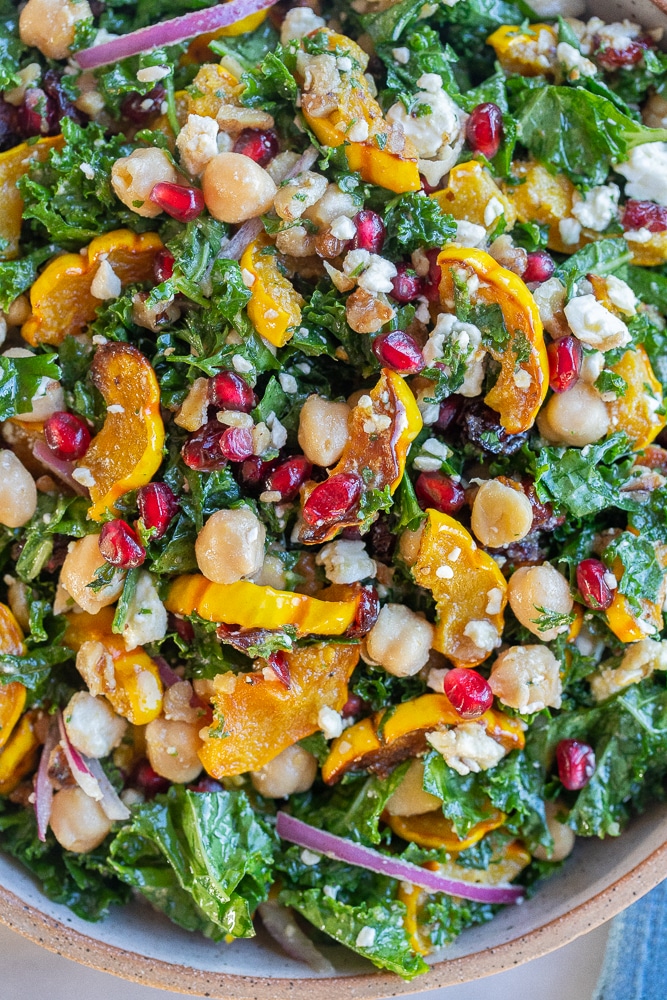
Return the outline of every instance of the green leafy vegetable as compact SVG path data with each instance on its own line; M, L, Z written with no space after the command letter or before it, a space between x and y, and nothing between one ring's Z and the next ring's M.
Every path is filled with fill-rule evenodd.
M603 558L607 566L611 567L617 558L623 564L623 573L618 585L619 592L626 596L637 611L641 609L641 598L656 602L660 593L664 572L658 561L653 544L646 538L625 531L616 536L604 550Z
M402 259L419 248L442 247L456 237L456 223L452 217L443 213L437 202L421 193L408 193L399 196L391 201L387 207L385 218L387 236L384 251L387 256L394 259Z
M630 496L621 493L620 487L626 480L631 461L631 446L624 434L619 433L598 444L589 446L585 449L542 448L535 460L534 469L536 490L541 500L554 502L578 519L611 507L619 507L631 511L637 504Z
M59 370L55 354L42 354L33 356L17 357L0 357L0 420L4 421L12 417L28 412L32 409L31 400L40 390L42 379L58 380Z

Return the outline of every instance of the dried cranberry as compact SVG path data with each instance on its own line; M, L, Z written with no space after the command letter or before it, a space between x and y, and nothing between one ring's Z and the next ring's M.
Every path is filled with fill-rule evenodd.
M463 411L460 423L463 437L484 451L494 454L512 455L516 453L523 445L527 439L527 433L521 433L510 435L502 427L497 413L481 401L473 400Z
M234 372L224 371L217 374L210 379L208 385L208 395L211 405L224 410L230 410L244 412L250 412L256 404L256 398L252 389L244 379Z
M549 384L554 392L561 393L571 388L577 381L581 370L583 355L581 343L576 337L569 335L561 339L550 343L547 348L550 375Z
M182 641L189 644L194 640L194 629L192 623L186 619L180 618L170 613L168 615L168 626L171 631L175 631Z
M440 404L439 415L433 427L443 431L447 430L458 415L462 405L462 396L452 395L447 398Z
M60 124L63 118L69 118L80 124L84 124L87 120L88 116L78 110L67 97L62 85L62 74L52 69L45 72L42 79L41 85L49 100L49 134L56 134L60 129Z
M522 277L524 282L542 282L546 281L552 277L555 271L555 263L553 259L546 251L538 250L527 255L527 265Z
M466 138L473 151L481 153L489 160L495 156L499 148L503 133L503 117L501 109L495 103L487 102L479 105L472 111L466 125Z
M538 497L533 480L526 478L521 481L521 486L524 492L531 504L533 515L533 522L531 531L551 531L565 523L566 518L564 514L556 514L551 503L547 502L542 502Z
M151 189L150 200L156 204L173 218L182 223L187 223L198 217L205 208L204 198L201 190L193 187L167 182L159 182Z
M383 246L386 234L386 230L382 218L375 212L371 210L361 210L353 220L356 232L351 245L353 249L363 249L375 254L379 254Z
M404 375L416 374L422 370L426 364L421 350L415 339L411 335L399 330L378 335L371 343L372 350L380 364Z
M566 789L575 791L584 788L589 782L595 771L596 764L594 750L590 745L573 739L564 739L559 742L556 748L556 755L559 778L561 782Z
M284 651L278 650L268 656L268 664L275 674L279 681L283 684L285 688L289 689L291 684L290 668L288 659Z
M120 107L122 117L140 126L145 125L150 118L161 113L163 103L166 99L166 90L162 84L157 84L153 89L143 95L137 92L130 92L123 100Z
M444 692L456 711L462 718L469 719L477 718L485 713L491 706L493 702L493 693L489 684L479 673L471 669L453 668L444 677Z
M167 779L156 773L148 761L144 760L140 761L135 770L132 781L143 793L147 799L151 799L157 795L164 793L168 790L170 783Z
M397 536L390 530L388 516L381 513L377 520L372 524L365 537L367 541L368 550L372 556L376 557L382 561L390 561L396 546Z
M279 493L283 501L293 500L297 495L301 487L311 475L312 464L304 455L295 455L282 462L273 469L266 478L264 487L267 491Z
M226 461L221 451L220 443L224 430L218 421L210 421L189 437L181 449L181 455L184 462L189 468L198 471L211 471L225 467Z
M613 592L606 579L608 571L604 564L599 560L594 558L588 558L579 563L576 570L577 585L582 596L583 601L589 608L605 610L613 603Z
M231 426L225 429L220 440L220 449L224 457L231 462L241 462L250 457L253 451L253 441L251 429Z
M429 262L429 269L423 287L423 293L428 300L434 302L439 301L439 290L441 278L441 268L437 262L440 251L436 247L425 252Z
M252 456L243 462L241 469L241 479L246 487L251 488L258 488L263 481L266 475L273 466L273 463L266 463L258 456Z
M174 268L175 260L174 256L167 249L161 249L156 255L154 261L154 273L156 282L161 283L172 277Z
M25 138L49 134L51 123L55 120L55 110L53 102L41 88L30 88L25 91L24 99L18 110L17 118L19 133Z
M123 569L135 568L143 564L146 554L135 531L126 521L119 519L104 524L99 536L99 549L106 562Z
M66 411L57 411L48 418L44 425L44 436L47 445L57 458L68 461L78 460L84 456L90 444L91 436L89 429L83 419Z
M391 293L391 297L400 303L408 303L413 301L419 297L423 291L423 284L422 280L416 273L409 263L401 262L396 265L397 270L397 274L392 280L393 289Z
M421 472L415 484L415 492L419 503L422 509L432 508L447 514L453 514L460 510L465 501L465 493L462 487L451 478L438 472Z
M653 232L662 232L667 230L667 208L650 201L642 201L630 199L624 206L622 223L625 231L635 231L643 228Z
M350 693L346 702L341 711L341 715L345 718L353 717L361 713L364 706L364 703L358 695L354 693Z
M279 143L278 138L274 131L270 130L251 129L249 128L242 131L237 138L233 147L233 152L247 156L264 168L279 152Z
M599 49L594 53L594 57L600 66L609 71L636 66L644 56L646 49L653 46L653 41L645 36L631 40L628 46L622 49L618 49L611 47Z
M354 621L347 629L346 636L350 638L360 639L367 635L375 624L379 616L380 608L379 596L374 586L366 586L361 589L358 598Z
M315 487L307 498L302 510L303 518L309 525L324 524L334 522L349 513L357 504L361 496L363 484L360 476L353 473L339 473L332 476Z
M13 147L19 143L19 131L18 112L17 108L0 98L0 152L4 151Z
M163 482L152 482L138 489L137 496L137 503L142 521L146 529L154 529L154 538L161 538L165 533L172 519L178 511L179 503L169 485Z

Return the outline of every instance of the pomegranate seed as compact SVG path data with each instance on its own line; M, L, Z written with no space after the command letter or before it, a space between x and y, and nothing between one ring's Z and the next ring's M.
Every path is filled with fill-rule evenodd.
M402 331L398 330L382 334L376 337L371 343L372 350L380 364L402 374L415 374L421 371L425 366L425 360L417 343L413 337Z
M137 496L137 501L141 519L146 529L154 529L154 538L160 538L165 534L170 522L177 512L179 504L172 490L165 482L152 482L138 489Z
M358 598L354 621L346 632L346 637L358 639L362 638L368 634L375 624L379 616L380 610L379 596L374 586L366 586L361 589Z
M168 626L170 631L175 631L182 641L189 644L194 640L195 635L192 623L183 618L179 618L169 612L168 617Z
M54 114L53 103L41 88L28 88L25 93L24 99L18 110L18 128L21 135L25 138L48 134L50 122Z
M605 578L608 571L604 564L599 560L594 558L588 558L579 563L576 571L577 585L584 602L589 608L605 610L612 604L614 595Z
M447 514L453 514L460 510L465 501L465 494L463 488L449 477L437 472L422 472L415 483L415 492L420 506L424 509L430 507Z
M200 189L168 182L159 182L151 189L150 200L159 206L170 216L180 222L187 223L198 217L204 209L205 205L203 194Z
M208 391L209 401L212 405L221 409L245 412L250 412L256 404L256 398L252 389L244 379L234 372L226 371L217 374L210 379L208 385Z
M495 156L499 148L503 132L503 118L501 109L495 104L490 102L478 105L472 112L466 124L466 137L470 146L474 151L482 154L489 160Z
M228 460L232 462L241 462L248 458L252 455L253 447L253 442L252 433L248 428L232 427L228 427L224 430L220 440L220 449L223 456Z
M634 231L644 228L652 232L662 232L667 230L667 208L650 201L629 200L625 205L622 223L625 231Z
M275 461L271 462L264 462L259 456L251 456L243 462L240 472L241 478L245 486L249 488L259 488L266 476L275 466Z
M169 781L155 772L148 761L144 759L140 761L135 770L132 782L142 790L146 798L151 799L157 795L166 792L170 785Z
M434 248L425 252L429 262L429 269L423 287L423 293L428 300L435 302L439 301L439 290L441 278L441 269L437 262L438 256L440 252L437 248Z
M140 126L145 125L152 116L160 114L162 104L166 98L166 90L162 84L158 84L152 90L143 95L135 91L130 92L123 100L120 107L122 117L127 119Z
M442 431L446 430L458 415L462 405L462 397L453 395L446 399L441 403L438 418L433 426Z
M145 551L132 527L124 520L118 519L104 524L99 536L99 549L104 559L112 565L125 569L135 568L143 564L146 555Z
M390 293L392 298L401 303L408 303L413 301L421 295L423 291L423 284L422 280L416 273L410 264L404 262L396 264L397 274L392 280L393 291Z
M559 742L556 748L556 755L559 778L564 787L569 790L580 790L586 786L595 772L596 763L594 750L590 745L573 739L564 739Z
M357 694L351 693L348 697L347 701L341 710L341 715L344 717L357 716L361 711L364 704L361 698Z
M162 249L156 255L154 261L154 273L156 282L161 283L172 277L174 268L175 260L174 256L167 249Z
M181 456L186 466L197 471L211 471L225 467L226 461L221 451L220 443L224 430L218 421L210 421L189 437L181 449Z
M547 348L550 374L549 383L554 392L561 393L571 388L577 380L581 370L583 354L581 342L573 336L569 335L557 341L551 342Z
M304 482L309 478L312 470L312 464L304 455L295 455L282 462L273 469L265 479L265 490L280 493L282 501L289 501L295 498Z
M540 250L527 254L527 265L522 277L524 282L543 282L551 278L555 270L555 263L551 256L543 250Z
M491 706L493 702L493 693L487 680L474 670L470 669L453 668L444 677L444 692L454 708L461 717L467 719L474 719L484 714Z
M441 190L443 186L442 180L435 185L431 185L422 173L420 175L421 187L425 194L429 195L433 193L438 190Z
M632 40L628 46L622 49L607 48L594 52L594 59L605 69L612 71L621 68L626 68L637 65L642 59L647 48L652 47L652 40L648 38L638 38Z
M322 523L333 522L349 513L359 501L362 491L362 482L361 477L353 473L340 473L330 477L315 487L304 504L302 513L305 521L311 525Z
M276 675L279 681L283 684L285 688L289 689L291 684L291 680L289 662L284 651L278 650L268 656L268 664Z
M351 243L352 249L363 249L376 254L380 252L383 246L386 234L386 230L382 218L375 212L371 210L362 210L354 217L353 221L356 229L356 233Z
M57 458L64 460L77 460L83 457L88 449L91 439L91 434L83 419L66 411L57 411L48 418L44 425L44 436L47 445Z
M242 130L234 144L233 152L249 157L261 166L265 166L279 153L279 143L277 135L271 130L249 129Z

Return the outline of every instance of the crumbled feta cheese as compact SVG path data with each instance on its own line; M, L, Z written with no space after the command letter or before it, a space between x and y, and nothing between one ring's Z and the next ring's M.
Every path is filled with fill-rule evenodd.
M97 484L89 468L83 467L79 467L71 473L73 479L81 485L87 488L92 488Z
M265 419L265 423L271 434L271 444L278 450L284 447L287 442L287 430L278 419L272 410Z
M441 754L448 766L464 777L471 772L476 773L495 767L507 752L500 744L487 735L484 725L474 722L468 722L444 731L437 731L427 734L426 739L433 748Z
M486 352L482 344L482 334L477 326L459 321L454 314L441 313L433 330L423 350L423 356L428 366L443 357L445 341L452 342L467 353L466 373L463 384L458 391L461 395L472 397L481 394L484 375L484 363Z
M477 248L486 240L486 228L470 222L466 220L457 220L456 225L456 243L463 247L470 248Z
M73 695L63 713L64 725L70 741L77 750L89 757L99 759L108 756L114 748L120 744L127 728L127 722L115 713L106 699L101 697L95 697L87 691L79 691Z
M428 674L426 683L428 688L438 693L444 693L444 680L449 671L447 668L430 668Z
M523 390L529 389L532 383L532 378L529 372L521 368L514 372L512 377L515 385L518 389Z
M91 295L98 299L103 300L115 299L121 294L122 288L121 280L115 272L108 260L104 259L100 263L91 283L90 290Z
M485 612L490 615L495 615L500 613L502 609L503 597L503 591L499 588L491 588L487 593L487 606L486 604Z
M580 373L580 379L589 384L593 384L597 379L604 368L605 362L604 356L600 351L596 351L583 357Z
M485 620L471 620L466 625L463 632L481 652L488 652L500 645L500 637L497 628L492 622Z
M343 730L343 723L342 716L332 708L325 706L319 710L318 717L318 725L324 736L328 740L336 738L342 734Z
M462 111L443 90L441 77L437 74L431 73L421 75L417 81L418 90L414 97L411 111L407 111L401 100L388 109L386 120L391 124L401 126L405 134L413 143L418 153L420 170L431 184L436 184L440 179L454 164L463 140L462 127Z
M638 230L628 230L623 233L623 238L630 242L635 242L641 244L649 243L653 237L653 233L645 227L643 227Z
M614 169L626 179L625 193L628 198L653 201L667 207L667 142L652 142L638 145L631 150L626 162L615 164Z
M364 120L361 119L356 121L347 129L346 134L350 142L364 142L368 139L369 133L369 124Z
M559 221L558 226L560 235L564 243L568 245L573 245L579 242L581 234L581 225L578 220L571 218L564 218Z
M95 178L95 171L91 164L86 162L82 162L78 167L87 179L92 180Z
M406 47L400 47L392 49L392 56L395 62L401 65L406 65L410 59L410 50Z
M558 44L556 51L556 57L558 62L563 66L571 80L577 80L580 76L589 77L595 76L597 72L596 65L580 53L575 47L568 43L563 42Z
M298 390L298 384L294 376L287 373L282 373L277 377L283 391L287 394L295 394Z
M219 131L218 124L214 118L190 113L185 124L177 136L176 145L179 151L182 164L191 176L201 176L208 162L218 154L217 136Z
M627 687L640 682L650 676L656 670L663 671L667 670L667 640L658 641L650 639L645 639L627 646L620 664L617 668L602 665L599 670L588 678L593 696L597 702L603 701Z
M294 39L299 39L320 28L325 27L326 23L324 19L316 15L310 7L294 7L288 10L281 27L280 40L282 45L286 45Z
M331 583L340 584L351 584L376 575L376 563L368 555L363 540L355 539L339 539L325 545L316 556L316 563L324 567L327 578Z
M253 370L253 365L240 354L236 354L232 356L232 365L235 371L242 374L248 373Z
M302 863L308 866L313 866L319 863L321 859L321 855L315 853L305 848L302 851L300 856Z
M592 295L583 295L572 298L566 305L564 311L568 323L574 335L584 343L603 352L627 345L631 340L631 336L625 323L606 308Z
M369 926L363 926L359 932L356 939L356 947L361 948L368 948L372 947L375 941L376 935L375 929Z
M352 68L352 61L350 57L346 56L339 56L336 61L337 69L341 72L350 72Z
M620 191L617 185L612 184L593 187L582 196L577 193L571 211L573 216L580 222L583 227L600 232L608 227L617 214Z
M149 572L142 570L138 577L135 590L128 603L128 609L125 624L123 630L123 638L128 651L151 642L161 640L166 635L167 627L167 612L159 596L152 577Z
M337 894L339 890L340 886L333 886L328 884L324 885L322 890L324 895L332 899L336 899Z
M356 278L357 284L371 295L391 292L393 288L392 280L397 274L397 270L394 264L380 256L363 249L356 249L348 252L343 263L343 272L346 276Z
M608 275L605 280L607 295L612 304L622 312L627 315L635 315L636 311L637 299L631 287L624 281L613 275Z
M342 215L332 221L330 225L330 233L337 239L346 241L351 239L355 236L356 230L353 222L349 217Z
M483 219L486 227L489 228L493 226L497 219L501 217L504 213L504 207L502 203L497 197L493 196L489 200L485 206Z

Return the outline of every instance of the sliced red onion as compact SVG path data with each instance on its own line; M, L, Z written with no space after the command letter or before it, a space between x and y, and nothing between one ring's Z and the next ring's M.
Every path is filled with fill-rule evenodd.
M289 179L297 176L301 173L310 169L316 161L320 154L313 146L309 146L304 152L300 158L288 172L284 179Z
M48 776L49 761L52 753L58 741L58 727L55 719L52 719L41 754L35 781L34 798L34 805L37 823L38 837L41 842L45 841L51 814L53 795L53 787Z
M442 892L462 898L485 903L507 904L514 903L523 898L525 891L524 887L508 885L496 886L486 886L453 879L392 856L382 854L375 850L334 835L305 823L282 811L277 814L277 833L283 839L321 855L418 886L431 893Z
M104 771L98 759L85 757L85 761L91 773L98 783L102 794L100 804L107 817L112 821L128 819L131 815L129 810L124 804L116 792Z
M75 57L81 69L92 69L164 46L176 44L202 34L230 26L274 5L278 0L232 0L211 7L205 10L193 12L134 31L109 41L77 52Z
M80 495L87 495L87 490L71 476L76 467L74 463L57 458L43 440L37 440L32 447L33 455L46 469L54 474L74 492Z
M130 812L122 802L109 781L98 759L87 757L79 752L72 744L68 737L61 711L58 716L58 723L60 734L60 740L75 781L84 792L99 803L107 816L110 820L124 820L130 818Z
M160 677L165 687L170 687L177 683L181 682L184 679L178 675L169 664L164 657L157 655L152 658L157 665Z
M296 922L291 909L280 905L277 901L269 899L257 907L262 919L263 924L268 933L287 955L297 960L304 962L317 973L333 975L335 970L331 962L323 956L310 939L301 929Z

